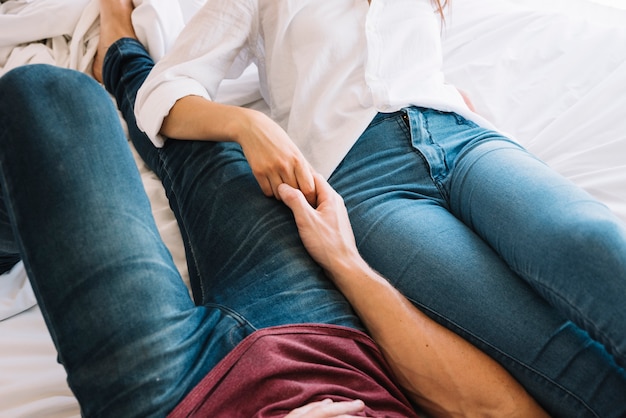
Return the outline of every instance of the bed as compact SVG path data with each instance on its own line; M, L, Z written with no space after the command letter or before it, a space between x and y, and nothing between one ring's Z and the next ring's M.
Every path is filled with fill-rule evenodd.
M444 68L449 81L467 93L480 113L516 139L558 171L597 197L626 222L626 47L626 10L602 5L584 0L455 0L442 33L444 40ZM21 264L0 277L0 417L80 417L79 408L65 382L65 372L56 361L56 354ZM38 62L45 62L89 72L98 37L97 0L4 0L0 4L0 74L15 66ZM156 59L171 45L171 40L201 0L181 1L181 6L168 0L139 0L135 24ZM135 153L137 163L160 231L184 278L188 277L180 236L159 181ZM255 99L253 73L246 73L246 79L233 83L231 93L244 95L248 101Z

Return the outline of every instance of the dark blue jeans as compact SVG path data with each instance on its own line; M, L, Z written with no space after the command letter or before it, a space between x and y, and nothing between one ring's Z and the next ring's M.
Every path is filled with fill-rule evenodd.
M21 256L72 389L85 416L145 417L166 415L225 354L257 328L294 323L330 323L362 329L360 323L345 300L302 248L290 211L266 198L253 202L247 196L259 193L242 157L235 151L218 145L209 152L225 157L213 164L198 158L194 164L193 143L182 146L177 156L186 156L185 167L197 167L203 173L196 184L188 178L191 172L171 173L170 184L182 187L169 195L177 208L191 257L197 268L192 278L199 302L194 303L160 237L119 117L106 91L91 78L78 72L42 65L20 67L0 77L0 185L2 189L0 255Z
M614 360L625 363L626 315L626 233L623 225L609 210L508 139L481 128L457 115L410 107L402 112L378 115L329 180L345 199L360 249L365 258L428 315L471 341L507 368L552 415L567 417L617 417L626 415L626 373ZM247 204L239 213L237 226L223 225L228 234L236 234L238 229L268 222L267 213L283 204L263 196L248 174L246 188L217 180L208 171L213 167L246 166L244 159L236 145L168 140L162 149L156 149L136 127L133 110L135 95L154 63L138 42L125 38L112 46L105 62L105 86L114 94L128 123L132 141L149 166L161 177L187 242L191 274L203 275L208 266L199 264L198 255L210 242L195 246L195 225L203 223L208 199L220 199L223 206L238 208L237 200L244 192ZM263 202L263 212L256 211L257 202ZM601 344L592 339L581 326L588 330Z

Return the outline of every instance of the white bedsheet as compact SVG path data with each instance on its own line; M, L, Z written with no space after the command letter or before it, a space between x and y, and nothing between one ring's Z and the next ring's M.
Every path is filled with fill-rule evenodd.
M463 0L454 2L444 33L445 70L449 81L468 92L479 112L507 132L554 168L601 200L626 222L626 47L626 11L608 8L582 0ZM64 371L56 362L56 355L39 310L21 271L19 267L0 277L0 417L79 417L79 409L64 380ZM0 3L0 74L15 66L35 62L45 62L89 72L97 41L97 0L8 0ZM134 22L156 58L167 49L176 33L203 0L181 0L181 10L171 14L172 1L167 0L141 0L143 5ZM136 156L161 233L185 279L186 269L180 235L159 181ZM248 76L246 84L236 87L233 95L248 94L246 101L258 98L258 93L248 87L255 81ZM141 21L157 14L162 25L151 25Z

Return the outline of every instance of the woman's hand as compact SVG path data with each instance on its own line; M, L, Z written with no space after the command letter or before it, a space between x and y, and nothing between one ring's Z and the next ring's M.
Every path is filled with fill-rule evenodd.
M310 403L304 406L291 411L285 418L346 418L356 416L354 415L349 415L360 412L365 408L363 402L359 400L335 402L329 399Z
M240 144L253 173L265 195L280 198L278 191L279 185L283 183L300 190L311 205L316 205L315 194L314 171L301 152L281 127L263 113L248 109L242 109L244 117L239 119L239 124L237 128L234 140Z
M189 140L236 141L242 148L245 156L264 194L279 199L278 186L284 183L302 191L309 203L315 205L315 187L313 177L314 170L297 147L282 128L266 115L256 110L214 102L202 97L190 95L179 99L170 110L169 114L164 118L160 133L166 137Z

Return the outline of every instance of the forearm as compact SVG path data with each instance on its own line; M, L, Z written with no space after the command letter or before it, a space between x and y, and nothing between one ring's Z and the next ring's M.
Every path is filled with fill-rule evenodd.
M163 121L160 133L169 138L192 140L235 141L237 138L239 125L244 124L246 113L251 111L240 107L227 105L211 101L199 96L187 96L178 100L171 109L168 115Z
M373 338L377 342L390 365L398 382L413 400L433 416L448 416L541 417L547 415L525 391L499 364L459 336L433 321L419 310L383 278L366 265L360 256L356 255L347 260L340 260L329 273L336 284L353 306Z
M261 189L265 195L278 197L277 187L282 183L286 183L301 190L311 204L315 204L315 193L312 169L298 148L279 125L262 112L242 107L226 105L211 101L199 96L186 96L176 102L163 122L160 133L168 138L233 142L239 144Z

